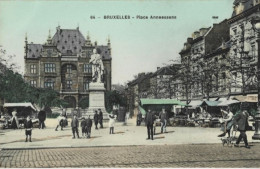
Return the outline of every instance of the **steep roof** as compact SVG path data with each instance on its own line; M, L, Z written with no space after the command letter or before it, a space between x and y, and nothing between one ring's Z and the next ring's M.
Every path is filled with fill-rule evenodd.
M80 29L61 29L58 27L56 32L52 39L52 42L63 55L75 55L80 53L85 42L85 38L84 37L79 30Z
M27 58L37 58L41 57L41 53L43 49L43 48L41 44L28 44L27 47L28 48L27 53Z
M104 45L100 46L97 46L98 50L99 48L101 53L100 54L102 58L103 59L107 60L105 59L111 59L110 50L109 52L109 47L107 46L102 46Z

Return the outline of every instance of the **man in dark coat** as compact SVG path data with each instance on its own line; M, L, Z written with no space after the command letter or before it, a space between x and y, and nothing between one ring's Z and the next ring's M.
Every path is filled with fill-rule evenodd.
M31 120L30 117L31 116L28 116L24 123L25 132L26 138L25 142L27 142L28 141L28 137L29 135L29 140L31 143L32 141L31 142L32 129L33 125Z
M96 110L95 111L94 117L95 129L98 129L97 124L98 126L99 117Z
M86 136L86 121L84 117L83 117L81 122L82 136L82 137Z
M248 110L243 110L243 111L234 117L234 125L237 125L238 127L239 132L240 130L240 134L237 140L235 145L233 146L238 147L241 140L243 138L245 145L246 148L250 148L250 146L248 144L246 132L248 125L249 127L248 123L248 119L249 115L247 111Z
M91 130L92 124L92 120L90 119L90 115L86 120L86 130L87 138L90 138Z
M77 137L79 138L79 134L78 130L79 122L75 114L71 122L71 124L73 135L73 139L75 139L75 131L77 133Z
M103 128L103 114L100 108L99 110L98 108L99 112L99 118L100 128Z
M39 129L43 129L45 126L44 122L46 119L46 112L43 110L42 110L38 113L39 125Z
M139 111L137 115L137 126L140 126L142 119L142 115L140 111Z
M155 118L154 112L153 114L149 108L148 111L145 116L145 120L147 128L148 138L146 139L152 139L153 141L153 126Z

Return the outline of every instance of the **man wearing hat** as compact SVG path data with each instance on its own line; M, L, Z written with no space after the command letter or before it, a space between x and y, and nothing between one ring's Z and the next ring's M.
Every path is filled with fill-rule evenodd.
M149 108L147 114L146 112L145 120L147 128L148 138L146 139L150 139L153 140L153 126L155 118L154 114L152 113L150 109Z
M92 124L92 120L90 118L90 114L86 120L86 132L87 138L90 138L91 130Z
M86 121L84 117L83 116L81 123L82 133L82 137L86 136Z
M95 125L95 129L98 129L97 124L98 126L99 117L96 110L95 109L94 119Z
M100 128L103 128L103 113L100 108L99 110L98 108L99 114L99 118Z
M234 117L234 125L237 125L238 129L240 132L240 134L237 140L235 145L233 146L238 147L239 147L239 144L242 138L243 138L245 145L246 148L250 148L250 146L248 144L246 132L248 125L249 127L248 123L248 119L249 115L245 107L242 107L242 112L241 112Z
M79 134L78 130L79 122L76 115L74 115L72 121L71 122L71 126L73 134L73 139L75 139L75 131L76 133L78 138L79 138Z

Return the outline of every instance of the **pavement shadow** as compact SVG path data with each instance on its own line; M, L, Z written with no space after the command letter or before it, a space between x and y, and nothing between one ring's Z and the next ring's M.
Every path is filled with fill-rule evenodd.
M167 131L169 132L161 133L156 133L153 135L158 135L165 134L174 133L176 131Z
M103 136L91 136L90 139L93 139L98 138Z
M161 137L155 137L153 138L154 140L158 139L162 139L166 137L163 136L159 136Z
M121 134L126 133L122 131L118 131L120 132L114 132L114 134Z

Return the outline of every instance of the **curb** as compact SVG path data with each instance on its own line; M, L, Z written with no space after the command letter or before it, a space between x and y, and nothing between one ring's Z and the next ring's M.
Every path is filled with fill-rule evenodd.
M2 150L27 150L44 149L55 149L72 148L95 148L112 147L131 147L148 146L159 146L170 145L174 146L187 145L208 145L217 144L222 145L222 143L191 143L189 144L170 144L154 145L146 145L142 144L138 145L105 145L101 146L103 145L93 146L68 146L52 147L35 147L21 148L23 147L19 148L0 148L0 152ZM260 142L248 142L251 143L260 145Z

